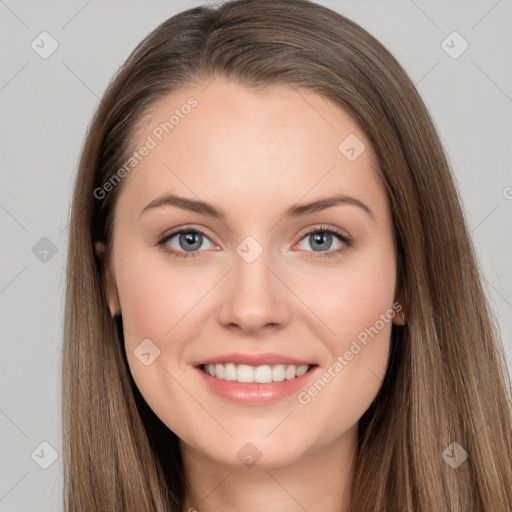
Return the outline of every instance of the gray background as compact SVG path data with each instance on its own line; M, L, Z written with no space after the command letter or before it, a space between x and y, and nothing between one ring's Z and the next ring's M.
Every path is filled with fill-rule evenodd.
M0 365L0 512L61 510L62 470L60 453L60 358L66 267L67 224L72 185L86 128L108 81L139 41L160 23L180 10L204 3L196 1L41 1L0 0L0 36L2 57L0 69L0 173L0 224L2 235L0 301L2 335ZM509 368L512 361L512 274L510 266L512 210L512 29L512 0L450 1L403 0L397 1L347 1L321 0L323 4L353 19L375 36L398 58L418 87L436 123L453 168L479 257L489 296L502 332ZM30 45L44 30L50 33L60 46L45 60ZM452 58L444 49L457 53L463 41L451 38L441 43L455 30L470 44L458 58ZM52 454L58 457L52 465Z

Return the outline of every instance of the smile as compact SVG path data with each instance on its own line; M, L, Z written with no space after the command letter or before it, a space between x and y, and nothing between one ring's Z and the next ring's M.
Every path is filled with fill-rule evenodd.
M253 366L242 364L237 364L232 363L218 364L206 364L202 365L203 372L217 379L228 381L236 381L240 383L259 383L264 384L274 382L281 382L285 380L292 380L305 374L312 366L307 364L299 366L282 364Z

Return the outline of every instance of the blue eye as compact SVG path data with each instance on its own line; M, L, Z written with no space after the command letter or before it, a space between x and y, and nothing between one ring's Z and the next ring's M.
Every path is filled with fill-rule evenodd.
M318 226L309 230L301 239L298 246L304 249L303 243L306 242L312 250L307 249L303 252L317 254L308 256L314 258L318 257L325 258L334 257L348 247L353 245L352 239L347 235L342 234L338 228L323 226ZM205 234L198 230L190 228L185 226L177 229L162 238L157 244L171 255L183 258L197 257L202 250L217 247ZM205 242L209 243L210 247L204 247ZM331 250L334 242L338 246Z
M347 235L342 233L338 228L326 226L320 226L308 230L299 243L298 246L304 249L303 245L305 241L312 250L306 250L306 253L309 253L307 257L316 258L330 258L338 256L343 251L347 248L353 246L353 240ZM338 247L331 251L334 242Z
M338 238L338 243L340 243L337 235L330 231L316 231L303 238L304 241L308 242L310 247L312 248L314 252L320 252L329 250L332 246L335 241L336 241L335 237Z
M159 245L163 245L168 252L179 257L194 257L196 256L195 252L199 250L203 246L205 241L209 240L206 235L199 231L184 227L186 228L180 228L167 236L159 242ZM172 241L177 243L168 243ZM210 240L210 244L214 245Z

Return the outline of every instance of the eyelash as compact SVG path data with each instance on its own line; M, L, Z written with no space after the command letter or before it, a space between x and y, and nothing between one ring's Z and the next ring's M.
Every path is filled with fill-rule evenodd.
M299 241L299 242L312 233L328 233L333 235L346 245L343 247L334 251L317 252L317 256L309 255L307 257L315 259L318 258L331 258L335 257L348 248L353 246L354 242L352 238L346 234L343 234L338 228L325 225L314 227L303 233ZM190 227L185 226L178 228L169 233L164 235L156 244L171 256L175 256L181 258L193 258L198 257L201 251L194 252L178 251L175 250L166 245L168 241L178 234L183 233L191 233L200 234L209 239L208 235L200 230ZM310 254L313 251L303 251Z

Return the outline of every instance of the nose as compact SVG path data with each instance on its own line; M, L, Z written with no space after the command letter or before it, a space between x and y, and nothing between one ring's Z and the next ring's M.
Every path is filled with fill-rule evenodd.
M247 334L256 335L261 331L271 329L280 329L287 325L292 315L291 293L276 275L275 265L271 265L265 251L252 263L245 262L243 258L236 256L234 262L234 267L225 280L222 301L219 311L219 321L223 326L233 329L238 329Z

